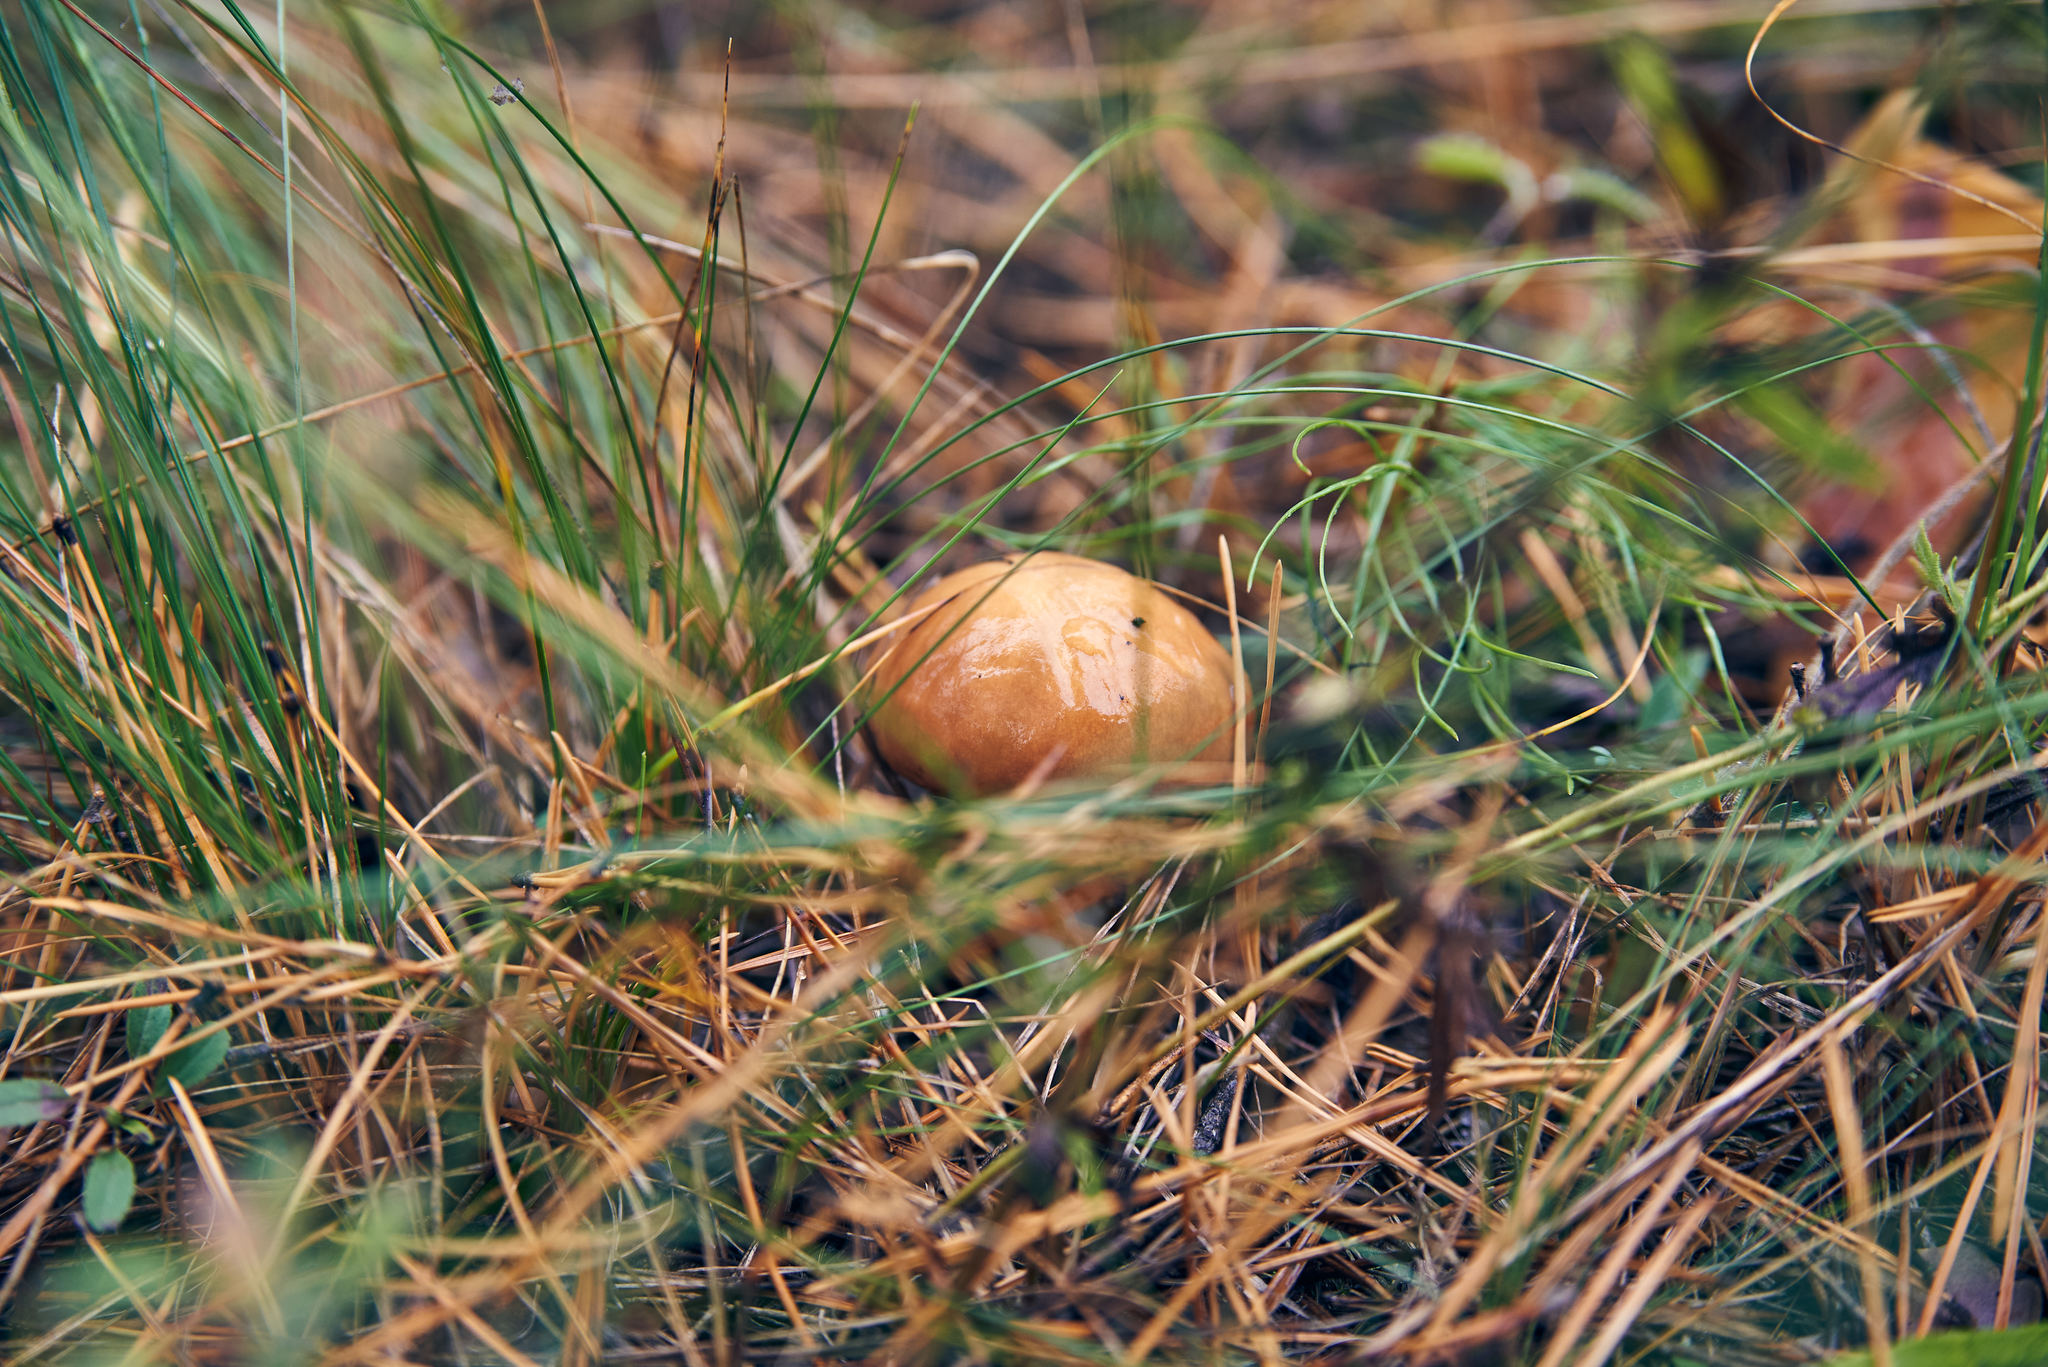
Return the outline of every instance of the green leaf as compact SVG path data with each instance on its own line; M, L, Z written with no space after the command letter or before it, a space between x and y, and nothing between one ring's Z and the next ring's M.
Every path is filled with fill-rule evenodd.
M219 1066L229 1049L228 1031L220 1030L173 1052L165 1062L166 1071L188 1089L194 1088Z
M1727 209L1726 190L1714 159L1686 107L1684 96L1669 57L1647 39L1630 39L1617 45L1613 58L1616 77L1626 98L1648 128L1661 166L1694 220L1718 218Z
M172 1015L172 1008L168 1003L131 1009L126 1013L125 1028L126 1047L131 1058L140 1058L154 1048L168 1028Z
M2000 1331L1977 1330L1943 1333L1896 1343L1892 1346L1893 1367L2037 1367L2048 1359L2048 1324L2037 1324ZM1867 1351L1838 1356L1825 1361L1824 1367L1871 1367L1873 1356Z
M1579 201L1595 204L1636 222L1649 222L1659 214L1656 203L1613 173L1592 167L1574 167L1554 174L1547 178L1543 187L1545 197L1553 202Z
M1503 190L1518 213L1527 213L1541 198L1537 179L1528 165L1496 144L1474 136L1459 134L1442 134L1425 139L1416 150L1417 165L1427 173L1455 180L1494 185Z
M1925 587L1939 589L1942 585L1942 575L1939 558L1928 537L1925 519L1915 525L1913 551Z
M1651 695L1642 708L1639 725L1646 734L1680 723L1684 719L1706 675L1707 659L1704 651L1692 650L1683 654L1674 673L1660 674L1652 686Z
M1858 488L1871 489L1882 487L1883 473L1862 448L1838 432L1834 423L1817 411L1805 396L1788 384L1760 384L1740 393L1735 406L1768 429L1786 452L1808 464L1820 475Z
M1475 136L1459 134L1442 134L1427 138L1416 148L1417 165L1427 173L1457 180L1505 185L1512 173L1510 168L1516 159L1495 143Z
M131 1207L136 1188L136 1178L132 1160L117 1150L104 1150L96 1155L88 1166L84 1182L83 1213L88 1227L99 1233L111 1232L119 1227Z
M44 1080L11 1079L0 1081L0 1128L29 1125L61 1116L70 1104L70 1098L61 1087Z

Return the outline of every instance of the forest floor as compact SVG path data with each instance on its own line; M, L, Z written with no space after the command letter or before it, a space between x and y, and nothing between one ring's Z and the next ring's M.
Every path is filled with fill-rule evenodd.
M2043 404L2042 12L1995 3L1437 0L1081 4L283 6L35 0L0 10L0 1326L6 1362L755 1362L2033 1363L2045 1360L2041 1031L2048 970ZM1228 772L1026 783L971 800L921 791L877 757L868 673L908 594L976 560L1047 549L1112 560L1180 595L1243 671Z

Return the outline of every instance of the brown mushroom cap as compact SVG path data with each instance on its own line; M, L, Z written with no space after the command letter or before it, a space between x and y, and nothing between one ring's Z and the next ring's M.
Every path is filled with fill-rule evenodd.
M1188 760L1230 761L1235 700L1231 659L1192 614L1152 584L1117 567L1073 555L1045 552L987 562L942 578L911 602L910 611L941 605L892 639L868 686L881 701L871 726L882 755L898 772L930 788L984 795L1014 787L1047 762L1052 779L1104 776L1145 764Z

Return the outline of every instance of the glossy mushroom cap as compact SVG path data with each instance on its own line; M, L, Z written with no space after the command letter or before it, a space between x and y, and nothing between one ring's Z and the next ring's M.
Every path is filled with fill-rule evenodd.
M1050 780L1110 776L1148 764L1188 760L1229 764L1236 699L1230 657L1193 615L1155 586L1112 565L1065 554L1045 552L990 561L942 578L911 602L910 611L941 605L892 639L867 688L880 700L871 729L884 758L901 774L927 787L968 795L1011 789L1046 764Z

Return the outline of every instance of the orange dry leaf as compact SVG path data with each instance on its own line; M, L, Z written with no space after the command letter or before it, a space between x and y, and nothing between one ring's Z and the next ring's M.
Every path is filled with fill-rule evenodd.
M1839 164L1822 191L1839 205L1782 263L1852 287L1845 298L1830 291L1821 301L1840 315L1868 314L1877 296L1929 319L1916 341L1950 348L1946 359L1964 383L1960 393L1937 357L1908 343L1885 356L1861 355L1830 367L1822 403L1839 430L1864 446L1878 468L1863 488L1832 485L1803 500L1802 511L1829 542L1866 560L1927 514L1944 492L1997 451L2012 429L2028 340L2028 318L2010 278L2035 264L2042 210L2038 197L1991 166L1923 137L1924 106L1908 91L1884 100L1846 144L1859 160ZM1901 368L1940 402L1938 409L1916 392Z

